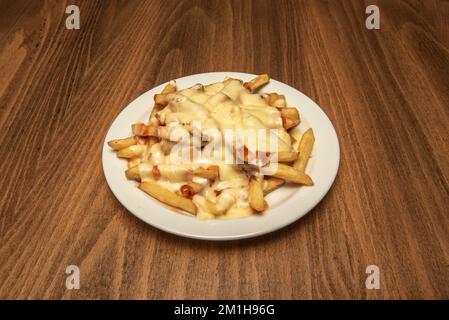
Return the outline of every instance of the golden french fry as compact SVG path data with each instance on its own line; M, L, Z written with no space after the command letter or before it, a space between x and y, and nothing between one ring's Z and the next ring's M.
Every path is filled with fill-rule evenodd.
M131 168L140 164L141 160L140 158L132 158L134 159L129 159L128 162L128 168Z
M157 116L157 112L158 112L163 109L162 108L160 105L155 104L152 110L148 121L147 124L153 126L158 126L161 124Z
M172 165L169 167L161 165L151 165L143 164L143 170L148 171L154 179L158 179L162 177L173 180L176 176L181 179L186 179L191 178L195 176L201 177L212 180L217 179L219 172L218 166L213 165L206 167L200 167L191 169L181 166ZM140 179L140 172L139 165L126 169L126 175L129 179L134 180Z
M277 163L277 170L273 173L268 175L283 179L287 181L299 184L303 184L308 186L312 186L314 184L312 179L306 174L303 172L297 170L292 167L285 164L279 163Z
M163 106L166 106L168 103L167 94L162 94L163 93L159 94L155 94L154 96L154 100L155 104Z
M313 131L310 127L303 135L300 141L299 148L299 155L298 159L294 162L293 167L297 170L303 172L305 171L306 167L312 151L315 140L314 133L313 135Z
M284 95L280 95L276 93L265 93L261 95L269 105L275 107L280 108L284 108L288 105L286 105L286 100Z
M204 85L203 88L204 91L213 92L219 92L225 86L223 82L216 82L218 83L207 84L209 85Z
M193 174L197 176L211 180L213 180L217 178L219 174L219 167L215 165L212 165L205 168L203 167L199 167L194 169Z
M250 205L252 209L259 212L264 211L268 206L268 205L264 198L263 185L262 186L263 180L259 178L252 177L249 184L248 196L248 200Z
M295 108L277 108L281 114L282 121L283 123L283 127L287 130L299 124L300 122L300 118L298 110Z
M214 214L212 215L218 216L224 214L227 208L226 207L222 208L218 208L216 204L206 199L205 199L202 204L204 205L208 212Z
M269 159L270 153L261 151L253 152L249 150L247 146L243 146L243 150L238 151L234 147L234 153L236 157L243 161L248 161L252 159L254 160L258 160L262 163L266 163ZM277 153L277 162L290 162L295 161L298 157L298 151L282 151Z
M296 160L297 158L298 160L298 152L294 151L289 152L287 151L282 151L276 154L278 158L277 161L280 162L291 162Z
M285 182L284 180L279 178L273 177L266 177L264 180L263 189L264 195L266 195L275 190L284 184Z
M140 156L144 153L145 149L145 146L143 145L131 145L131 146L121 149L117 152L117 156L120 158L135 158Z
M287 107L287 105L286 100L284 95L278 95L277 99L271 102L273 107L283 108Z
M137 142L134 136L132 136L127 138L121 139L117 139L109 141L108 144L112 149L116 150L120 150L136 144Z
M268 83L269 81L269 77L267 74L264 74L260 75L250 81L243 84L245 88L246 88L251 91L253 91Z
M297 109L293 107L290 107L286 108L281 108L282 111L285 116L290 119L295 120L299 120L300 118L299 114L298 109Z
M157 130L151 132L152 134L155 133L159 137L163 139L175 142L178 142L182 140L182 133L186 134L193 133L193 127L189 125L178 125L176 129L177 134L173 135L173 129L167 126L162 125L162 126L157 127Z
M193 196L203 190L205 186L203 185L192 182L190 182L181 186L179 191L181 195L187 198L192 199Z
M132 132L137 136L141 136L145 137L150 136L158 136L158 127L154 126L150 126L146 125L143 123L137 123L132 125Z
M173 80L171 81L165 86L161 92L161 94L165 94L172 93L176 91L176 82Z
M126 170L125 173L127 179L132 180L140 181L141 177L140 176L139 165L138 165L131 167Z
M230 84L230 83L234 81L239 81L242 85L243 81L242 80L228 77L225 77L224 81L222 82L225 87Z
M151 196L160 201L171 206L188 212L196 215L197 209L193 201L177 194L176 193L165 188L161 186L156 182L148 181L140 183L139 188Z
M285 129L287 130L296 126L300 123L299 119L297 120L293 120L289 118L286 118L286 122Z
M278 94L276 93L262 93L261 95L264 100L271 106L272 106L272 102Z
M156 113L163 109L165 105L159 104L156 103L153 107L149 119L149 124L155 125L159 125L159 122L156 116ZM165 95L169 93L173 93L176 92L176 83L173 79L165 86L161 93L161 94ZM161 99L160 96L159 98L155 98L157 99Z

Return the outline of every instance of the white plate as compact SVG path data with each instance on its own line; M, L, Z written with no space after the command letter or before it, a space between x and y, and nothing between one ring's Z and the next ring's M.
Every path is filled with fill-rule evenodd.
M127 165L126 161L117 158L115 153L107 146L107 141L131 135L131 123L146 122L149 116L153 103L153 95L160 92L165 85L165 83L143 94L131 103L116 117L109 130L104 141L102 157L103 167L107 182L116 198L132 213L138 218L155 227L174 234L187 237L206 240L227 240L254 237L274 231L290 224L302 217L320 202L331 187L338 171L340 154L338 139L334 128L329 119L319 106L306 96L297 90L287 85L272 79L261 91L266 92L276 92L285 95L289 106L298 106L302 121L299 128L303 133L307 128L312 127L316 139L312 155L307 168L307 172L316 184L312 187L282 187L267 196L267 200L270 206L268 210L262 214L233 220L214 220L200 221L191 216L180 214L167 208L137 188L137 182L126 180L124 172ZM214 72L188 76L176 80L178 88L186 88L199 83L206 84L221 81L227 76L248 81L256 76L251 74L230 72Z

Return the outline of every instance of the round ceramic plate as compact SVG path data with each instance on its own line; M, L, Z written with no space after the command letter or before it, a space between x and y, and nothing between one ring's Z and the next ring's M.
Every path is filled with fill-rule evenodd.
M329 119L319 106L306 96L294 88L275 80L271 79L268 85L262 88L261 92L274 92L285 95L288 106L298 106L301 117L301 123L299 127L302 133L309 127L313 128L315 139L315 145L306 171L312 178L315 184L313 187L284 186L268 195L266 199L269 204L269 209L262 214L248 217L230 220L211 220L201 221L192 216L177 213L158 202L139 189L136 182L127 180L124 173L128 162L117 158L115 153L107 146L107 141L124 137L131 136L131 124L139 122L147 122L153 103L153 96L165 87L165 83L148 91L126 106L113 122L106 136L103 147L102 158L104 172L108 185L118 200L132 213L138 218L155 227L174 234L187 237L206 240L226 240L247 238L261 235L274 231L290 224L302 217L318 204L328 191L333 183L338 170L340 154L338 139L334 128ZM214 72L193 75L177 79L177 87L181 89L189 87L199 83L206 84L222 81L226 76L247 81L256 76L251 74L230 72Z

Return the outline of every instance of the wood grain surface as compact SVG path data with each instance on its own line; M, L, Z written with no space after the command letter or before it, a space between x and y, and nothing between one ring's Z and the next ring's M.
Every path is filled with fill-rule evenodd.
M70 1L0 0L0 298L105 299L209 298L256 299L368 299L449 298L449 2L433 0L225 1ZM323 201L308 215L296 223L276 233L250 240L221 243L195 241L170 235L147 225L130 214L115 198L109 189L102 172L101 151L104 137L114 118L131 101L147 90L166 81L191 74L211 71L231 71L265 73L300 90L318 103L335 125L341 144L341 165L335 184ZM380 267L382 288L373 291L365 289L366 267L372 264ZM381 30L367 30L365 8L370 4L377 4L381 11ZM81 30L67 30L65 8L76 3L81 11ZM80 266L81 289L66 290L66 267L72 264Z

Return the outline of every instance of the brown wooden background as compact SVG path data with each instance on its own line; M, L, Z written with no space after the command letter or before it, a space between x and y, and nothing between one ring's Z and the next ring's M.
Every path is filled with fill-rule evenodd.
M355 298L359 299L398 298L449 298L449 140L449 2L436 0L314 1L69 1L0 0L0 298L250 298ZM274 78L296 87L321 105L336 127L341 143L341 166L336 182L327 197L307 216L293 225L273 234L252 240L223 243L201 242L172 236L148 226L126 211L108 189L101 167L101 146L109 126L123 107L145 91L167 80L195 73L226 70L256 73L267 72ZM381 30L370 31L365 28L365 7L375 3L381 8ZM65 7L77 3L81 10L81 30L65 30ZM71 264L79 265L81 272L81 290L65 290L65 267ZM381 272L381 290L365 289L365 268L371 264L379 265Z

